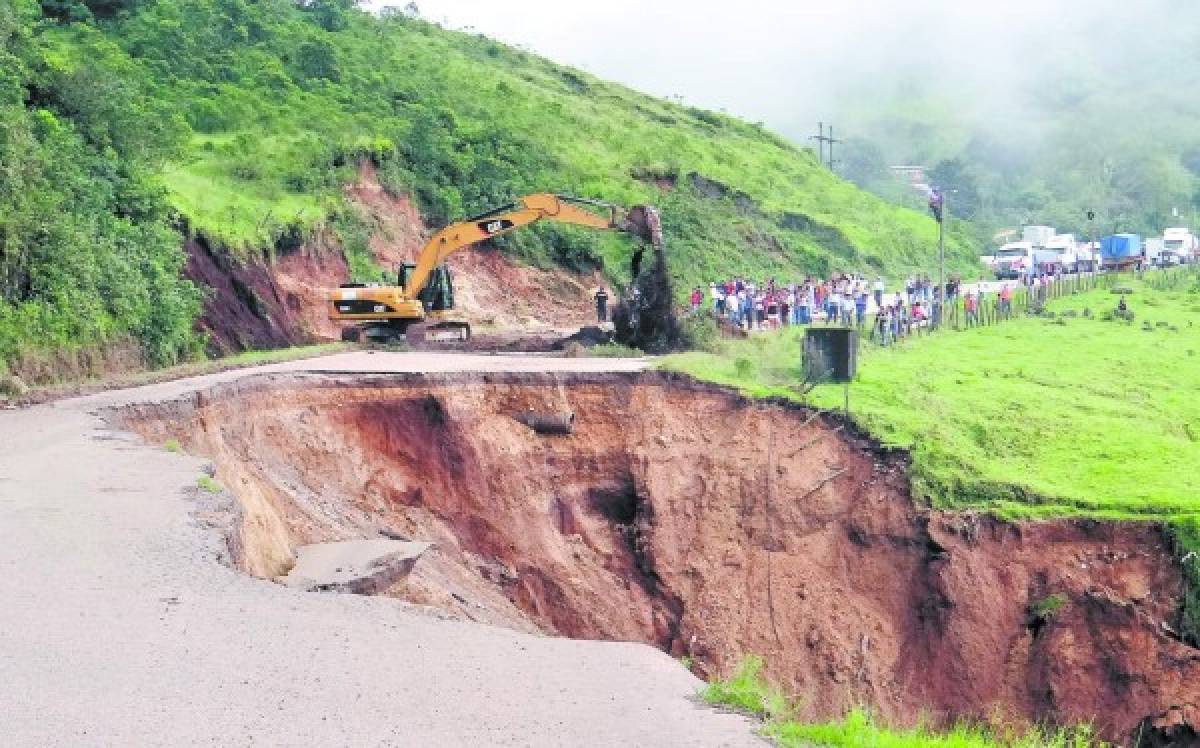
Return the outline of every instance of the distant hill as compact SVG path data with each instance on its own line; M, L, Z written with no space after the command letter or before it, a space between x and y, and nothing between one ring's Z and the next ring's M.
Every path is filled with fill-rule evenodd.
M1147 0L1137 3L1047 3L1002 31L974 27L974 34L939 33L938 48L907 56L898 53L886 73L860 76L840 88L837 118L844 137L842 173L858 184L888 197L899 197L896 183L885 170L888 164L915 163L926 165L934 179L961 192L950 207L958 216L971 219L980 240L988 240L997 229L1029 223L1052 225L1081 236L1129 231L1156 237L1168 226L1200 223L1200 100L1196 95L1200 78L1196 40L1200 30L1200 12L1194 4L1175 0ZM1058 22L1037 23L1038 12Z
M47 348L139 351L151 365L197 354L201 343L192 329L204 291L179 276L188 236L240 263L290 251L318 231L340 237L356 276L377 272L362 252L363 218L347 206L341 186L353 181L358 164L370 160L387 190L412 196L429 226L453 220L532 191L558 191L625 204L648 202L661 207L673 271L681 288L731 273L788 278L807 272L853 270L894 275L930 265L937 227L925 214L893 206L827 173L810 153L751 123L646 96L482 37L453 32L404 14L368 15L348 0L179 0L0 0L0 243L4 265L0 281L0 360ZM535 265L594 270L622 281L629 245L622 237L540 225L497 242L507 255ZM973 269L975 252L956 226L949 244L951 267Z

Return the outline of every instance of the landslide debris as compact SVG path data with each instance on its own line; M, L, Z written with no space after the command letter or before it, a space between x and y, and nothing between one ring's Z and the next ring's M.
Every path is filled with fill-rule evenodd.
M460 618L575 637L645 642L693 659L702 673L726 672L747 652L764 656L772 679L803 700L806 718L830 718L865 703L890 723L1006 718L1065 723L1091 722L1108 739L1131 743L1138 726L1180 736L1198 724L1193 704L1200 703L1200 655L1176 637L1183 581L1162 528L1149 523L1069 521L1015 523L917 508L908 494L905 460L852 437L824 416L781 405L751 402L724 390L662 373L629 375L274 375L239 380L188 399L123 411L121 418L156 444L172 437L214 460L217 478L238 498L230 520L230 548L237 567L270 579L290 569L298 549L318 543L386 538L432 544L381 593L442 609ZM514 420L521 413L572 413L571 430L542 434Z

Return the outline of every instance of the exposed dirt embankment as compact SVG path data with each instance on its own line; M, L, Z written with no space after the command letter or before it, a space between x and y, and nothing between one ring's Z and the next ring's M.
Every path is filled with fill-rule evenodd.
M248 349L270 348L339 338L339 328L328 320L327 293L349 279L349 268L342 248L331 232L323 229L293 248L235 260L226 250L212 247L200 236L185 243L187 258L184 275L208 290L196 328L208 335L210 352L223 355ZM576 328L594 322L592 294L605 281L599 273L579 275L562 270L547 270L519 265L492 247L482 246L458 252L448 261L454 275L459 313L475 326L503 330L562 330ZM344 194L370 228L368 246L377 264L393 278L400 263L414 261L430 232L413 202L404 195L391 195L383 189L371 164L362 164L356 183L347 186Z
M1200 653L1174 638L1182 581L1160 528L1146 524L1082 522L1013 523L916 509L908 496L904 461L843 433L834 421L796 409L750 402L724 391L661 374L539 376L490 374L356 378L270 376L240 381L187 401L137 408L124 416L154 442L173 437L215 461L218 479L238 497L230 529L236 564L251 573L270 578L287 571L298 545L383 535L435 544L387 594L441 607L461 617L579 637L644 641L696 660L705 671L725 671L745 652L765 655L773 677L804 700L809 716L825 717L865 702L894 722L965 717L1094 722L1107 737L1128 742L1144 719L1160 724L1143 734L1186 736L1200 702ZM513 416L575 414L571 435L541 435Z
M222 355L253 349L275 348L337 337L337 330L329 320L326 299L328 291L346 280L348 273L347 263L340 248L332 238L323 233L283 255L235 260L226 250L213 248L200 236L186 243L187 259L183 274L206 290L201 316L196 323L197 330L207 335L210 353Z

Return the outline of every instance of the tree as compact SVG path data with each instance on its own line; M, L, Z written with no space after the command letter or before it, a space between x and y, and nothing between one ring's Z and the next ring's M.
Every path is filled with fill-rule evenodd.
M357 0L308 0L302 4L306 10L310 12L319 26L327 31L334 32L346 29L349 24L348 15L357 5Z
M330 42L324 39L318 39L305 42L297 50L297 63L300 70L306 78L315 79L325 79L336 82L340 79L335 48Z

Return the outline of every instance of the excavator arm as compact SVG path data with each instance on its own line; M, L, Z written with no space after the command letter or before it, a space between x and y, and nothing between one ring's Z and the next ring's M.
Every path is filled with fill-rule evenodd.
M416 264L405 283L405 295L415 299L428 282L435 268L455 252L488 239L503 235L530 224L547 219L563 223L590 227L603 230L617 230L631 233L649 242L658 243L656 227L652 227L645 217L651 212L642 206L629 211L608 203L548 193L539 193L521 197L515 202L442 228L431 237L419 253ZM608 215L600 215L581 206L604 209Z

